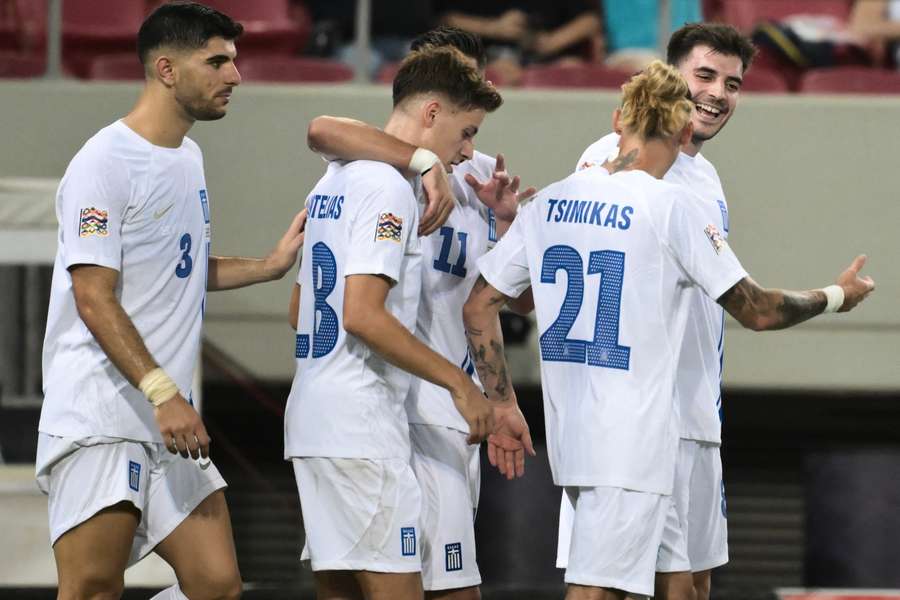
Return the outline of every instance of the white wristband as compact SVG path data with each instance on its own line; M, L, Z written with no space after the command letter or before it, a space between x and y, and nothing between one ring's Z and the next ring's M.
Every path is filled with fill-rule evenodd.
M156 368L147 373L142 379L138 386L154 407L158 407L175 397L179 392L178 387L162 368Z
M822 289L823 293L826 295L827 301L823 314L832 313L838 311L844 303L845 295L842 287L837 285L830 285Z
M431 151L424 148L417 148L414 152L409 164L409 170L422 175L429 171L434 165L440 162L439 157Z

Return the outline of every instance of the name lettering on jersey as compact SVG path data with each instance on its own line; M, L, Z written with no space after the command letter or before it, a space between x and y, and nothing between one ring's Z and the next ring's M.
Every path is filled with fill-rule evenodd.
M547 222L587 224L622 230L630 229L631 219L635 209L629 205L622 206L596 201L558 199L550 198L548 202Z
M720 254L722 250L725 246L726 242L722 235L714 224L709 224L704 230L707 236L710 240L716 253Z
M416 533L414 527L402 527L401 529L402 556L416 556Z
M458 571L462 570L462 563L461 542L446 544L445 547L445 570L449 572L452 571Z
M391 213L380 213L377 221L375 237L375 241L385 241L401 242L402 227L403 219Z
M101 237L108 237L108 211L92 207L80 209L79 230L79 237L87 237L95 235Z
M313 219L327 219L338 220L342 213L342 204L344 200L344 195L335 196L315 194L311 196L307 204L308 214L308 218Z
M134 491L139 491L140 478L141 466L139 462L129 461L129 487Z

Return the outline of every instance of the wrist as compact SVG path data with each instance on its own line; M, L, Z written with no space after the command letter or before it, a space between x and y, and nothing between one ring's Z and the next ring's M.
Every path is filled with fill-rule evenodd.
M441 162L438 156L433 152L427 149L419 147L415 150L411 158L408 166L408 170L419 175L423 175L433 168L433 167Z
M162 368L158 367L145 374L139 383L138 387L152 405L156 408L167 402L179 394L178 388L174 381L170 378Z
M843 306L845 299L845 294L843 288L838 285L830 285L820 290L826 295L826 306L822 313L825 314L836 312Z

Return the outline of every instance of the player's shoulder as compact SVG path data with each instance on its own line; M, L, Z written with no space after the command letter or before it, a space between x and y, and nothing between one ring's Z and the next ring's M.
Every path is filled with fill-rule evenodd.
M337 167L339 173L346 178L348 187L356 191L372 193L383 193L405 198L414 202L415 196L412 186L400 171L387 163L365 160L358 160L345 163Z
M149 156L150 144L120 121L116 121L100 130L87 140L71 160L67 170L67 176L97 177L119 179L129 176L134 171L134 167Z
M595 141L584 150L577 166L575 170L582 170L589 167L602 165L618 146L619 140L618 134L612 132Z
M714 165L705 157L699 152L694 158L694 164L696 169L716 182L719 183L720 179L717 171Z

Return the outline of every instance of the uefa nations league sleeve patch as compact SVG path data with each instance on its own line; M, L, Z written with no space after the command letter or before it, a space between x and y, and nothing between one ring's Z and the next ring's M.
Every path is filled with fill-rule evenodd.
M99 209L94 207L84 208L80 210L79 231L79 237L83 237L95 236L104 237L108 236L108 211Z
M402 224L404 219L391 213L380 213L377 221L375 241L380 241L384 240L396 242L401 242Z
M726 243L724 238L715 225L709 224L704 231L711 242L716 253L720 254Z

